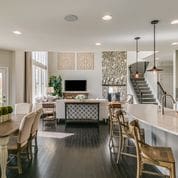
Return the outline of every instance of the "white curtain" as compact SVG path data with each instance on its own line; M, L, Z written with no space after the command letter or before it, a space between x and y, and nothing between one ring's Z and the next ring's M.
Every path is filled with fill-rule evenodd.
M30 103L32 103L32 52L25 52L25 102Z

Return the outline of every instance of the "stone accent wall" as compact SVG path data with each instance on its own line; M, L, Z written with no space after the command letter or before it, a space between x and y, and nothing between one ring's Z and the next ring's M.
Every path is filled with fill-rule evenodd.
M119 91L122 97L126 97L127 91L126 92L127 74L127 55L126 51L106 51L102 52L102 77L103 93L103 97L106 98L107 98L107 94L109 89L109 86L113 86L114 85L118 87L118 91ZM126 86L123 86L124 85Z

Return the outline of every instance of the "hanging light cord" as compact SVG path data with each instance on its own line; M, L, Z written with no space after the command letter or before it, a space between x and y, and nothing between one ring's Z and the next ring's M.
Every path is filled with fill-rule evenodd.
M136 40L136 72L138 72L138 37Z
M158 24L159 20L155 20L151 21L151 23L152 24L154 28L153 27L154 31L154 54L153 52L154 56L154 60L153 58L154 62L153 68L147 70L147 71L151 71L155 72L162 71L162 69L157 68L156 65L156 24Z
M156 24L154 24L154 68L156 66L155 62L156 56L156 40L155 36L156 30Z

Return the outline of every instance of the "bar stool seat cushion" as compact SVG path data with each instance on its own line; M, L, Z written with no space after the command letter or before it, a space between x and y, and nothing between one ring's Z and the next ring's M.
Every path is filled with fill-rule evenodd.
M160 147L145 145L146 144L142 145L142 153L145 158L146 156L146 158L156 162L159 161L163 162L167 162L174 163L175 161L173 154L172 149L168 147Z

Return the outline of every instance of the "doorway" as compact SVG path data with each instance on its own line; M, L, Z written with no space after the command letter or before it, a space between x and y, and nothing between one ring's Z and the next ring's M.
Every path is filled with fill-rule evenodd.
M3 106L8 104L8 69L6 68L0 67L0 105Z

